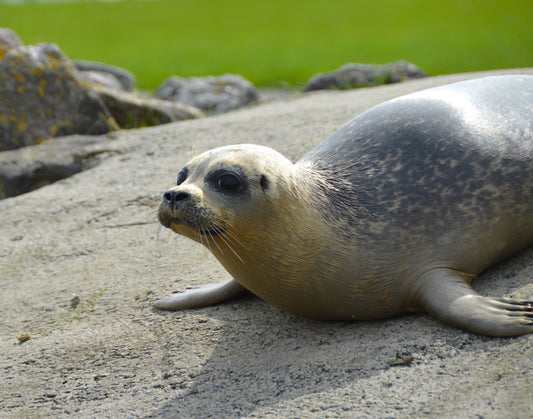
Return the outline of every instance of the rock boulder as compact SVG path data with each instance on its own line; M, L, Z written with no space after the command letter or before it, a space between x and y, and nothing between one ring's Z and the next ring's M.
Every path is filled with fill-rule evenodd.
M116 123L99 98L89 90L83 87L75 68L56 45L41 44L33 46L23 46L9 49L0 62L0 151L36 144L48 138L74 134L102 134L118 127Z
M178 101L196 107L209 114L217 114L226 112L258 101L258 93L253 84L242 77L237 75L228 74L218 77L202 77L188 78L172 77L168 79L159 87L154 96L159 99Z
M336 89L340 90L394 83L407 80L427 77L427 74L414 65L404 61L398 61L383 65L347 64L335 71L328 73L317 74L310 79L304 90L308 91L324 89Z
M16 33L9 29L5 28L0 28L0 60L5 54L10 49L15 48L23 45L22 42Z
M101 98L106 107L113 116L120 127L126 129L158 125L166 123L189 119L197 118L203 116L202 112L197 108L182 103L156 99L144 98L120 90L105 88L102 87L94 90L97 95Z
M130 92L134 90L135 82L135 76L130 72L122 68L103 63L80 60L75 60L74 65L82 74L86 72L93 73L98 73L102 75L112 76L115 79L120 83L122 89Z
M111 141L107 136L80 136L76 135L52 140L48 140L39 145L25 147L0 153L0 199L18 195L34 190L70 176L81 171L89 168L96 164L102 154L115 154L116 150L112 150Z

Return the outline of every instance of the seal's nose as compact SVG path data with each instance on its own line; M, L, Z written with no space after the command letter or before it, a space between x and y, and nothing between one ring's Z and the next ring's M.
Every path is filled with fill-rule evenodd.
M163 196L163 200L167 203L172 205L178 202L186 200L190 197L190 193L184 191L168 190L170 191L165 192Z

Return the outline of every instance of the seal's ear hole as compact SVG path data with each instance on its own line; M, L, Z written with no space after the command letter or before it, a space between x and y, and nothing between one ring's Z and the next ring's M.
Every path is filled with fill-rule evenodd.
M269 186L269 182L265 175L261 175L260 182L261 187L264 193L267 190Z
M179 185L184 182L188 175L188 170L187 168L183 168L178 174L177 179L177 185Z

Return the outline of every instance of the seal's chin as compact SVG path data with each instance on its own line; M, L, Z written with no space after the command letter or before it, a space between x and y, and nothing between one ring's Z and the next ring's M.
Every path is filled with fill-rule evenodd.
M165 227L166 228L171 228L171 226L172 220L164 220L160 218L159 220L161 225Z
M202 236L210 237L214 237L222 235L227 231L227 228L218 227L200 228L191 226L187 224L181 219L172 219L162 224L166 227L171 229L175 232L186 236L190 236L190 233L195 233Z
M162 204L161 205L158 212L158 219L161 225L162 225L166 228L173 228L170 226L174 223L177 224L181 223L182 224L184 223L180 220L172 217L171 212L167 210L167 207Z

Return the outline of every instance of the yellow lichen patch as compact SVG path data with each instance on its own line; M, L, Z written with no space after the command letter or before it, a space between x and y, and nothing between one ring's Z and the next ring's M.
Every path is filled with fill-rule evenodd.
M70 74L68 78L67 76L67 81L68 81L72 82L74 87L83 87L82 84L82 82L80 80L73 78L70 77Z
M49 132L50 130L51 134L55 136L59 129L60 128L56 125L51 125L49 128Z
M82 80L80 84L82 87L87 88L91 88L97 90L102 90L102 88L100 85L83 80Z
M14 115L11 115L10 119L17 124L17 128L20 132L24 132L27 129L28 123L26 120L21 119Z
M14 81L20 82L24 82L26 81L24 77L18 73L14 72L13 77L16 80Z
M37 87L38 89L39 94L42 98L45 94L45 92L44 88L47 84L46 80L42 79L41 78L39 86Z
M8 121L8 120L5 115L1 114L0 115L0 121L3 125L7 125Z
M23 86L21 86L17 87L18 94L19 93L24 93L25 89Z
M73 126L72 121L68 120L58 120L57 123L60 126L66 126L71 127Z
M113 117L108 118L104 113L100 112L98 112L98 117L107 122L109 130L111 131L116 130L120 130L120 127Z
M49 58L49 63L46 63L51 65L53 64L56 64L61 62L58 58L56 54L52 52L48 52L47 55L48 60Z
M32 69L30 73L30 75L37 77L41 77L44 72L44 68L42 67L37 67L33 69Z
M27 128L28 126L28 122L24 120L19 120L17 127L20 132L24 132Z

